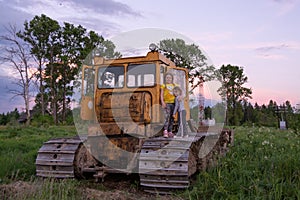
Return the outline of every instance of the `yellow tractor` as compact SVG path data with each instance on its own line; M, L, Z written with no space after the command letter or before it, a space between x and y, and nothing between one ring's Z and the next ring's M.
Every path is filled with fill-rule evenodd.
M38 153L36 161L36 175L43 177L72 178L91 178L104 181L104 177L109 174L120 173L130 174L138 172L140 179L140 184L145 191L151 192L168 193L175 189L184 189L190 186L192 174L204 169L213 164L217 156L226 152L229 144L233 142L233 132L229 130L223 130L222 127L206 128L201 127L197 128L191 123L190 114L188 83L188 73L187 69L176 67L173 62L154 49L148 52L146 56L120 58L108 60L96 55L91 66L83 65L82 69L81 116L82 122L81 126L86 127L86 132L74 138L64 138L52 139L44 143ZM166 138L162 137L164 114L160 101L160 94L161 86L164 82L164 76L167 72L173 74L175 83L182 89L189 128L189 137L179 138ZM178 124L175 119L174 133L178 130Z

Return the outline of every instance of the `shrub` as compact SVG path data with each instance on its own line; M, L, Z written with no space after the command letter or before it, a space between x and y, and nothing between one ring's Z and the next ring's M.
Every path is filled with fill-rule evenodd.
M35 116L31 122L32 127L33 126L40 127L47 127L51 125L54 125L54 121L52 116L48 115L43 115L45 116L40 115L36 115L38 116Z

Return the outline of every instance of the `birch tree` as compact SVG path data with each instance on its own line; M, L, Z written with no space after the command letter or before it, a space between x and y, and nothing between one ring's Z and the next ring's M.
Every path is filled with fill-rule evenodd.
M28 43L27 43L20 39L17 35L17 30L15 26L11 25L7 28L6 27L7 34L0 36L0 40L5 46L1 49L0 59L1 63L4 67L10 67L14 73L15 71L16 77L14 83L17 86L16 89L9 89L8 92L14 95L12 98L19 96L23 98L24 102L26 117L26 124L28 125L30 122L30 111L31 89L31 85L33 82L34 74L35 70L32 65L33 60Z

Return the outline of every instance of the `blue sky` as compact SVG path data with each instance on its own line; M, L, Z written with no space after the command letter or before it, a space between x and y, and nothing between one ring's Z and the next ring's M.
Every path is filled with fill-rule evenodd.
M266 104L272 99L280 104L287 100L291 101L293 106L300 102L300 20L300 0L255 0L251 1L229 0L225 1L207 0L174 1L168 0L162 1L154 0L150 1L142 0L137 1L131 0L118 1L104 0L90 0L85 1L75 0L60 1L56 0L25 0L21 1L17 0L8 1L0 0L1 5L0 12L0 34L4 33L3 25L15 24L21 27L25 20L30 20L36 15L44 14L60 22L69 22L75 24L80 24L89 29L94 30L108 39L114 38L122 33L139 29L152 28L174 31L188 38L204 50L214 65L218 68L222 65L230 64L244 67L244 71L249 80L246 86L252 88L253 92L251 103ZM1 74L0 95L0 113L12 110L16 107L20 108L19 103L23 103L21 99L8 100L12 97L5 88L12 87L8 79L7 70L4 65L0 66Z

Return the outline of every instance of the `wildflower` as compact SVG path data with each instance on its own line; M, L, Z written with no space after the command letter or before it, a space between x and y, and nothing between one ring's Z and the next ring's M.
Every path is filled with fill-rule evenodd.
M262 145L268 145L269 143L269 141L265 140L262 142Z

